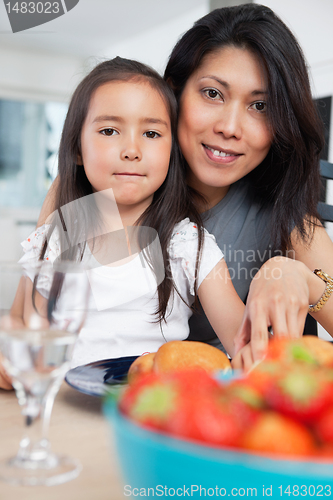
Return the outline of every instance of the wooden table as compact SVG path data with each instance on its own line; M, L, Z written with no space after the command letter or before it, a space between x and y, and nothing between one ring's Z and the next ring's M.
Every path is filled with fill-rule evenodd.
M122 480L113 443L113 437L108 425L102 414L100 399L82 394L71 388L64 382L56 398L51 419L50 432L50 439L53 451L70 456L79 460L84 468L78 478L58 486L44 487L27 487L13 486L0 481L0 500L124 500ZM23 418L14 391L8 392L0 389L0 460L13 456L17 451L23 428Z

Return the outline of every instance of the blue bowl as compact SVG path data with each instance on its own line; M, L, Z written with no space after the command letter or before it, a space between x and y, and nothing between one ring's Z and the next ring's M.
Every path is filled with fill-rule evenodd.
M107 401L104 406L104 411L113 428L118 455L125 482L124 492L125 496L152 496L163 497L167 496L184 497L239 497L270 498L274 499L300 497L308 498L329 497L333 494L333 463L323 460L283 460L261 455L206 446L179 439L143 428L123 416L112 402Z

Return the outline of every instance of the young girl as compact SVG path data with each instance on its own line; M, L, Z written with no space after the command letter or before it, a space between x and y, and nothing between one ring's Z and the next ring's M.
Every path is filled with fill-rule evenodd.
M26 255L20 260L29 276L39 258L51 262L62 258L85 261L91 266L92 286L91 307L75 348L72 367L102 359L141 354L156 351L165 341L186 339L189 332L188 321L196 292L211 323L229 354L233 356L233 339L241 323L244 306L233 287L222 253L211 236L202 227L200 218L192 203L181 166L176 138L176 103L172 91L155 71L139 63L118 57L100 64L80 83L72 98L63 130L59 153L59 181L56 194L56 208L51 223L39 228L22 244ZM144 227L149 231L132 231Z

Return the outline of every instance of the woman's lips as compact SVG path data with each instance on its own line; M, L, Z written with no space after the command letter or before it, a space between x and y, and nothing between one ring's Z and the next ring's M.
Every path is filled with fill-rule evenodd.
M216 146L208 146L204 144L202 144L204 148L205 152L209 159L215 162L224 164L233 162L235 159L242 155L242 154L231 150L227 150L215 147Z

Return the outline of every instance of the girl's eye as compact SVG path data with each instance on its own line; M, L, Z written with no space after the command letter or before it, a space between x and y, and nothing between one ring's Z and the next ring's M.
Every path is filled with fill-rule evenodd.
M266 110L266 106L267 106L266 102L262 101L257 102L252 104L253 110L254 108L257 112L264 113Z
M204 94L209 98L213 100L218 100L222 99L222 96L219 91L213 88L203 89Z
M158 137L160 137L160 136L157 132L153 131L148 131L143 134L143 135L147 137L148 138L154 139Z
M100 133L107 136L110 136L118 134L118 133L115 129L111 128L107 128L102 130L101 129Z

